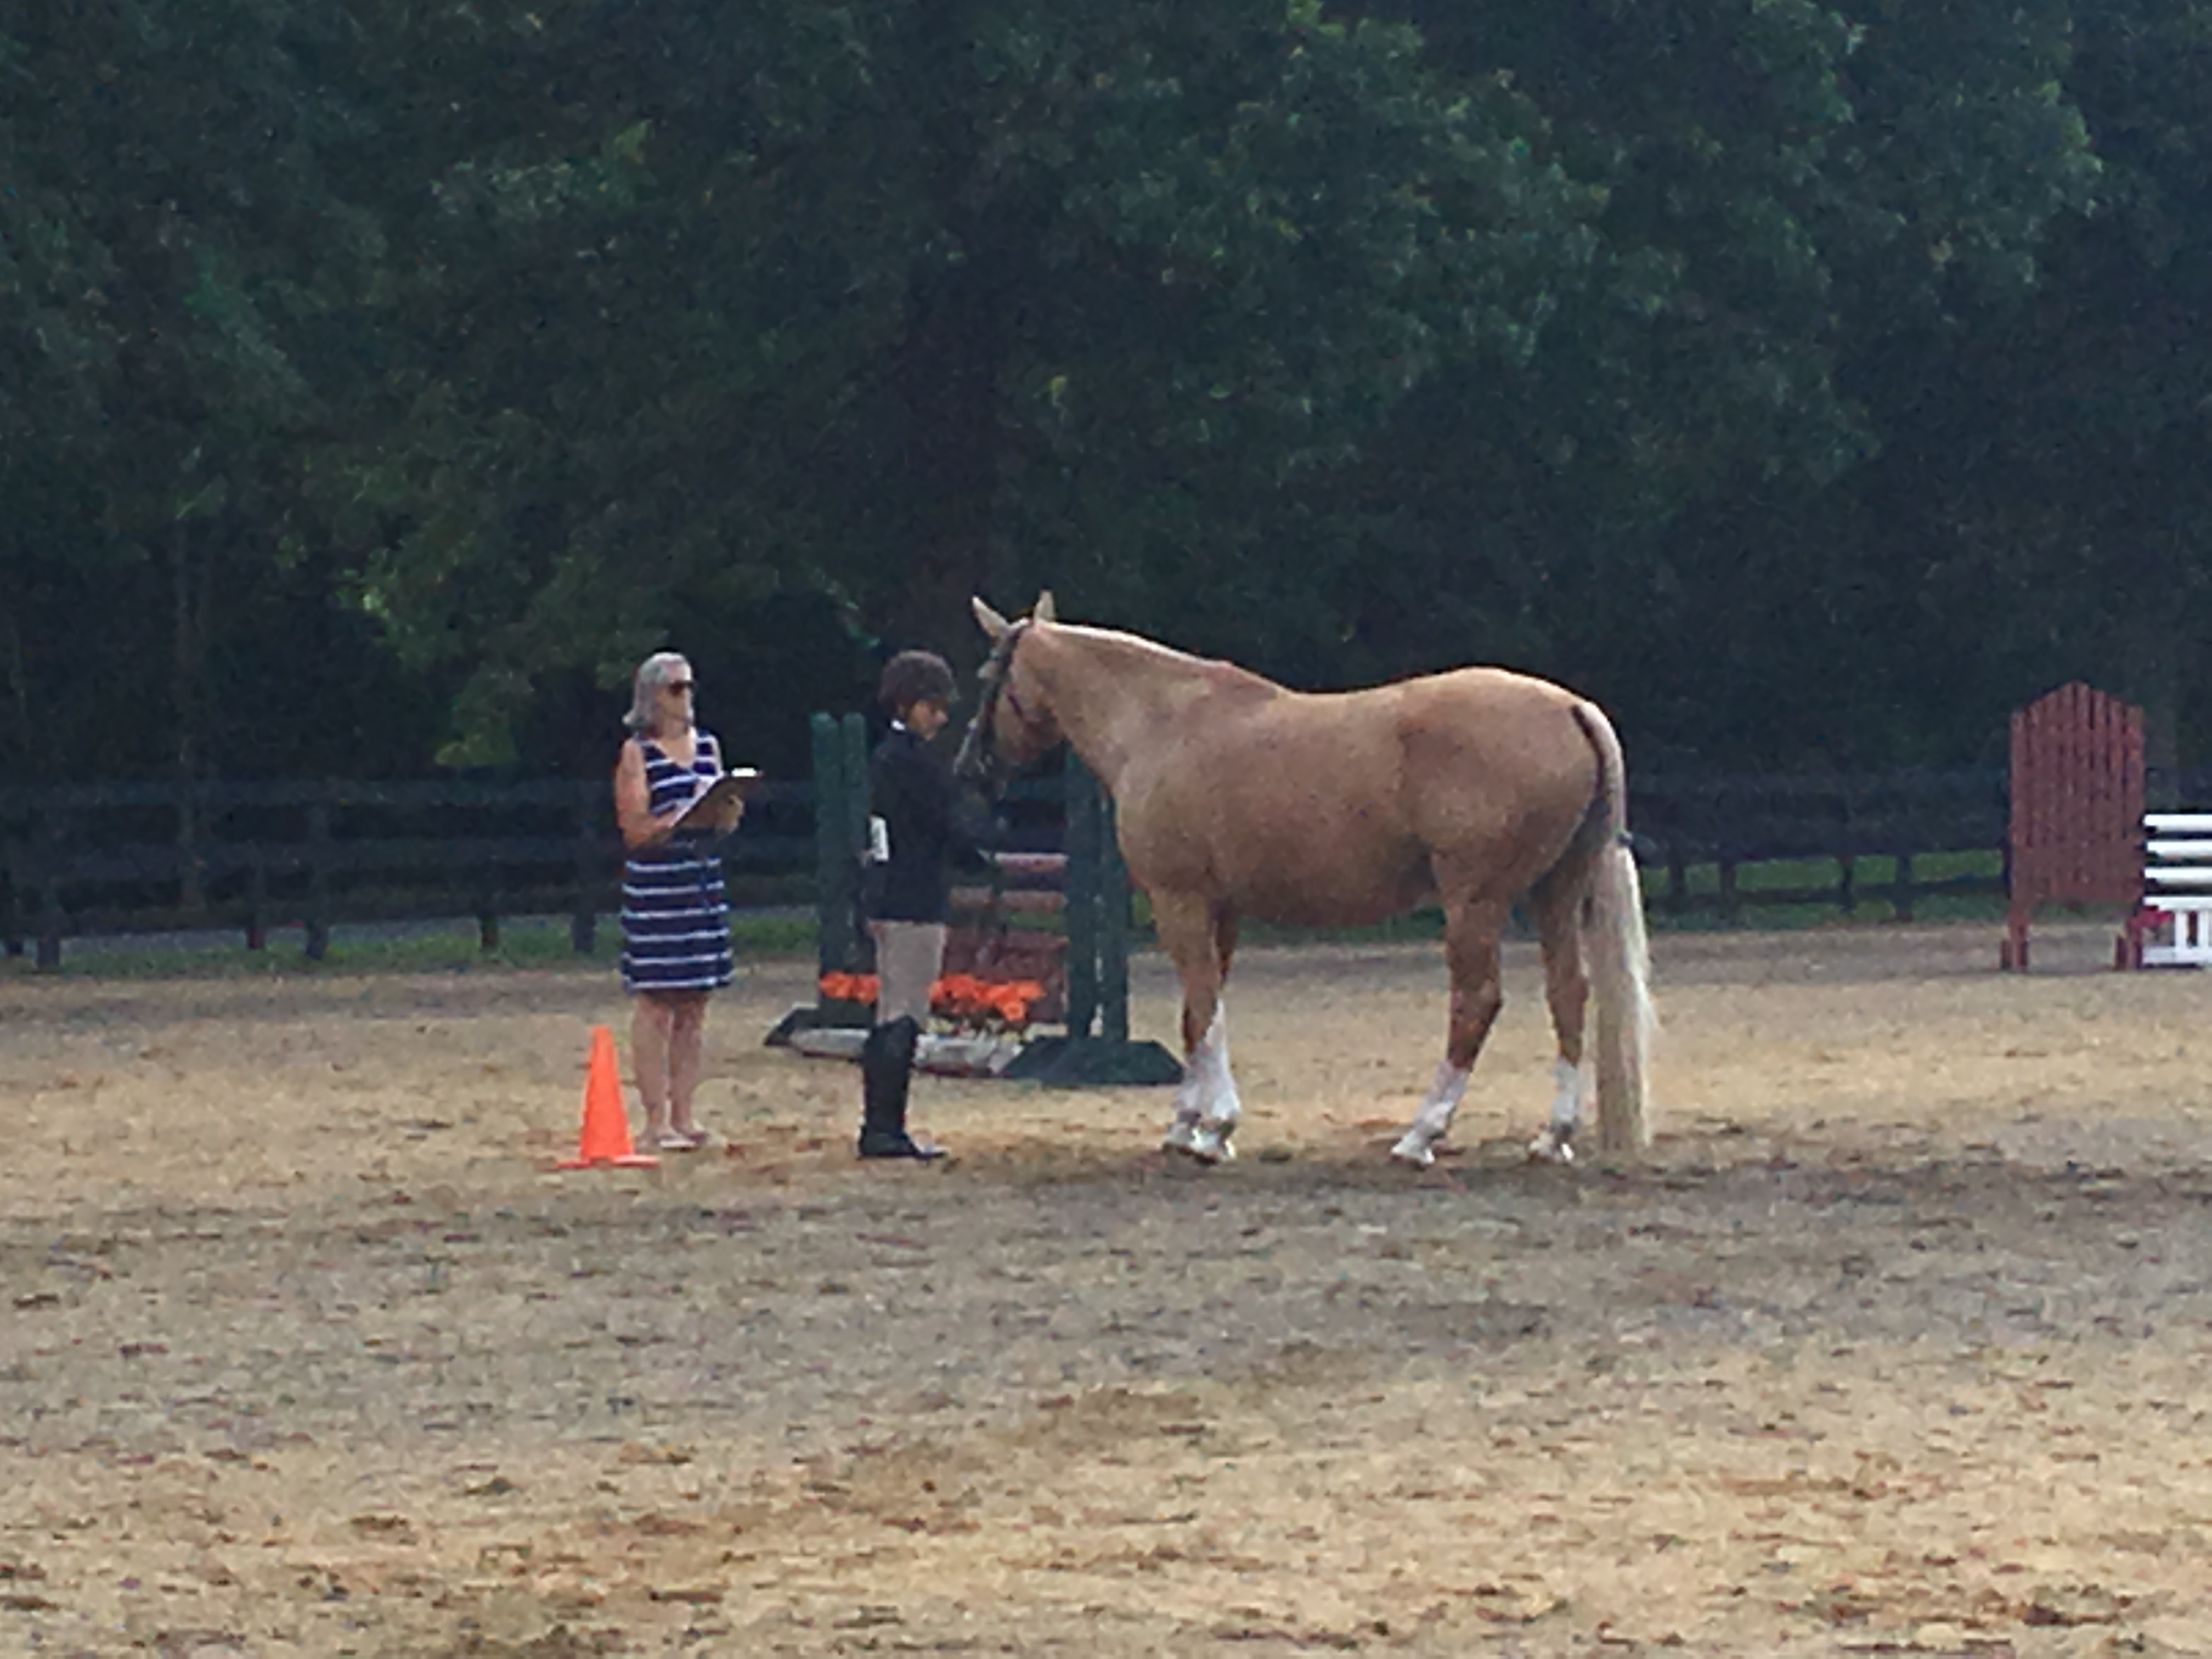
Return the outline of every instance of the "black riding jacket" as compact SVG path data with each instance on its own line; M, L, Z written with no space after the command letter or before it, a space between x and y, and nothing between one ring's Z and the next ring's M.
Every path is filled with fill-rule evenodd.
M945 921L953 866L983 867L981 848L989 830L957 784L947 762L911 730L896 724L872 755L870 769L871 812L886 822L890 848L889 864L872 872L871 915L879 920L933 923Z

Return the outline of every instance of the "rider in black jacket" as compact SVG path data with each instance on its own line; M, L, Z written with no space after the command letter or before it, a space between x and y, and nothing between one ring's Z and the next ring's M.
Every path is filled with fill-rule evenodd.
M863 1048L864 1114L858 1150L861 1158L929 1159L942 1156L942 1148L908 1135L905 1120L915 1051L929 1016L929 991L942 963L952 864L978 859L978 836L947 762L928 744L948 721L956 683L949 665L934 653L911 650L895 656L883 672L878 697L894 716L891 730L872 755L870 771L873 879L871 908L878 988L875 1024Z
M927 741L945 722L943 702L908 704L872 755L870 766L871 811L885 823L890 857L881 866L873 920L939 925L946 921L952 862L969 854L971 842L961 825L958 789L949 768Z

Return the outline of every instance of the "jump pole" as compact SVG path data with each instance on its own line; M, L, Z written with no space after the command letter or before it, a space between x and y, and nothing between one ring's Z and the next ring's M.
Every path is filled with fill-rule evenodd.
M1067 938L1067 1018L1065 1036L1031 1038L1002 1074L1008 1079L1064 1086L1158 1085L1181 1082L1182 1066L1161 1043L1129 1037L1128 976L1130 889L1115 828L1113 802L1091 774L1071 753L1064 769L1065 842L1068 857L1064 915Z
M865 718L855 712L839 717L818 711L811 717L810 728L816 823L817 985L827 975L864 973L872 969L871 954L860 917L859 872L867 844L867 733ZM832 1027L866 1029L873 1019L872 1004L825 997L817 991L816 1002L793 1006L781 1018L765 1040L771 1046L786 1046L795 1031Z

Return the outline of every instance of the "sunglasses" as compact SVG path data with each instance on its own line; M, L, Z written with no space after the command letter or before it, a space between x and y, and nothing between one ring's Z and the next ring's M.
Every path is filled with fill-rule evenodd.
M689 679L666 682L663 689L672 694L681 696L692 694L696 684Z

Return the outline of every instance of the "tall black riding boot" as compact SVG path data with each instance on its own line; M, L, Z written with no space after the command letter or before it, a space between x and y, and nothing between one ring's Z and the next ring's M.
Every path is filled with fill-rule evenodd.
M912 1018L903 1018L872 1028L860 1055L864 1090L864 1116L857 1150L861 1158L931 1159L943 1156L942 1148L914 1139L906 1131L905 1121L914 1059L921 1032Z

